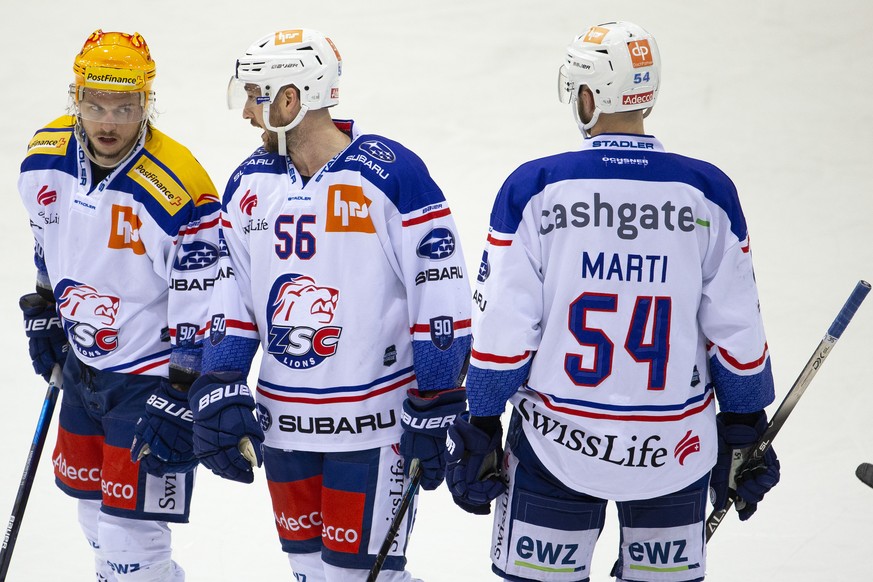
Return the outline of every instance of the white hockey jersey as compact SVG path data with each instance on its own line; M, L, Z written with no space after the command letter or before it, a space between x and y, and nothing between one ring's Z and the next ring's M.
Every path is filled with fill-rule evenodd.
M408 389L441 390L457 387L470 347L470 289L455 225L445 198L420 159L398 143L376 135L359 135L351 122L334 122L353 138L351 144L304 184L290 160L260 148L244 161L229 181L223 200L222 234L225 247L213 301L213 314L203 371L235 369L246 373L258 341L263 351L257 384L258 413L269 447L317 451L361 450L399 442L400 410ZM246 337L253 350L240 357Z
M745 222L733 183L711 164L665 152L661 144L651 136L601 135L587 140L581 150L525 163L506 180L494 204L487 244L474 293L473 328L474 344L467 384L471 413L480 416L500 415L508 398L515 406L533 448L547 468L571 489L614 500L646 499L681 489L707 473L714 464L717 447L714 417L716 397L722 410L745 412L758 411L773 401L773 384Z
M35 258L40 284L52 288L64 329L77 358L95 368L110 372L167 376L172 348L202 343L207 321L208 296L217 274L219 198L206 172L187 149L152 127L142 138L133 154L98 184L92 182L91 165L73 134L74 118L65 115L37 132L30 141L19 179L19 192L27 210L35 240Z

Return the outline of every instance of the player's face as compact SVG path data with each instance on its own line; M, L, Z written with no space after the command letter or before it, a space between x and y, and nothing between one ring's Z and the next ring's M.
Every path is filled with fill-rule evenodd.
M143 121L147 115L143 103L143 94L134 92L97 91L85 89L78 103L78 114L94 157L99 164L108 167L116 165L131 149L139 136Z
M243 118L248 120L252 126L263 130L262 137L263 142L266 149L273 152L277 151L277 137L275 133L267 130L264 122L263 111L264 111L263 104L257 100L261 95L261 91L260 87L254 84L245 84L246 99L242 114ZM273 148L270 147L270 134L272 134Z
M267 129L264 117L264 108L262 103L258 103L258 98L262 94L259 86L252 84L245 84L247 98L243 110L243 118L249 120L250 124L263 130L261 137L265 149L270 152L278 152L278 133ZM299 110L299 103L290 114L286 111L288 104L284 94L278 96L269 111L269 122L272 127L281 127L291 122Z

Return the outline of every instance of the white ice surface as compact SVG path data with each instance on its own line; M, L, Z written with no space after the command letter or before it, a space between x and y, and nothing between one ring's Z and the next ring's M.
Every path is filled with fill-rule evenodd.
M30 233L16 190L18 165L31 133L64 110L73 57L92 29L139 31L146 37L157 63L158 127L188 145L221 188L232 170L259 142L259 132L224 107L225 88L236 58L254 39L274 30L304 26L327 31L344 55L341 102L334 116L355 118L365 129L394 138L420 154L445 192L461 232L469 273L476 273L493 195L510 171L526 160L577 147L580 139L569 111L556 100L556 72L566 43L589 24L618 19L635 21L657 35L664 65L659 103L646 125L669 149L716 163L737 183L748 221L780 402L857 281L873 277L873 141L870 137L873 76L868 58L873 11L870 2L790 0L711 2L620 0L467 1L333 0L329 2L192 0L136 2L94 0L9 2L0 21L0 112L0 183L5 193L0 222L0 247L5 249L0 280L0 397L0 512L10 511L45 389L31 370L16 301L33 283ZM852 476L858 462L873 460L873 387L869 373L873 352L873 302L860 310L775 443L782 463L782 480L749 523L730 516L709 545L708 582L870 580L873 563L873 491ZM252 487L228 482L200 471L190 525L175 527L176 555L194 582L241 582L291 579L277 541L262 471ZM52 429L21 530L8 580L90 582L91 553L77 527L74 502L56 490L51 474ZM490 519L463 514L443 490L423 495L409 555L410 569L430 582L489 580ZM606 580L617 549L613 514L595 552L591 580Z

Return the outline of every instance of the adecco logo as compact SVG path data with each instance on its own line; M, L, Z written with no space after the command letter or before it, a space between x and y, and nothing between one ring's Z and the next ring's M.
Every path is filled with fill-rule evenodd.
M622 105L636 105L648 103L652 102L654 99L653 91L648 92L630 95L622 95Z
M627 43L628 50L630 54L633 68L638 68L652 66L653 64L653 57L651 49L647 39L641 39L643 40L632 41Z

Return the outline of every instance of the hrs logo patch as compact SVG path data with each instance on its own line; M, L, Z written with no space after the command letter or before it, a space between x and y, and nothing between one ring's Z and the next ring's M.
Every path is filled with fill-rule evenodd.
M145 247L140 237L140 230L142 223L131 207L113 204L111 212L111 228L107 245L111 249L129 249L137 255L144 255L146 251Z
M267 352L291 369L307 369L315 366L336 353L342 328L331 325L339 299L339 291L331 287L321 286L311 277L295 273L281 275L274 283L270 291L267 304L268 336L269 340Z

